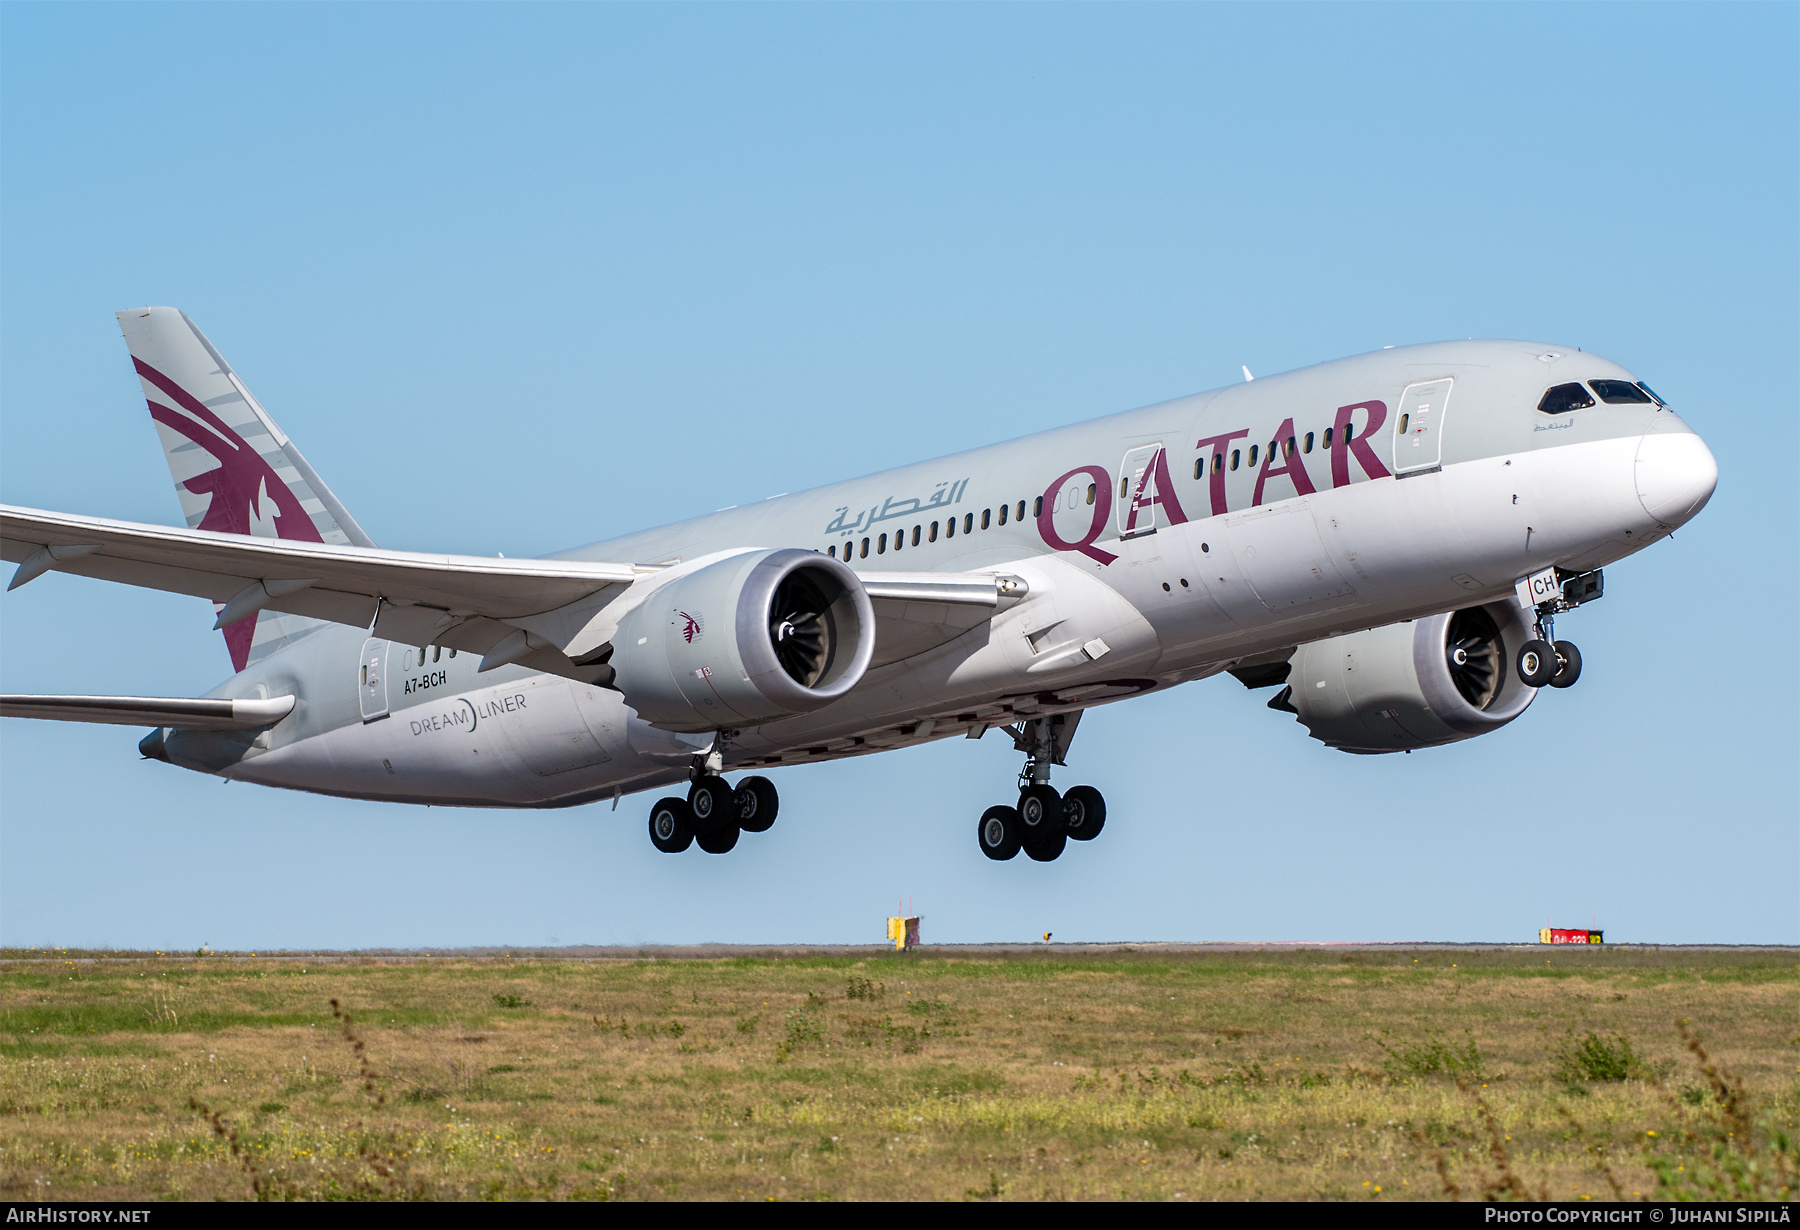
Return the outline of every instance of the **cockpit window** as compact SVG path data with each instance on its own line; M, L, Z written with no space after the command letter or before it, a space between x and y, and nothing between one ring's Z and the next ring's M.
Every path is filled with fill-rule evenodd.
M1647 393L1658 406L1666 407L1667 403L1646 384L1642 382L1638 382L1637 387Z
M1568 383L1551 387L1545 392L1538 406L1538 411L1549 414L1558 414L1591 407L1596 404L1593 398L1580 383Z
M1594 392L1607 404L1652 404L1652 399L1645 390L1630 382L1619 380L1596 379L1589 382Z

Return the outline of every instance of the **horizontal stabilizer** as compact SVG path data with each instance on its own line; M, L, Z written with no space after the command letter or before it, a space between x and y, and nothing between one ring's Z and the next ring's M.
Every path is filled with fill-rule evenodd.
M50 695L0 695L0 717L19 717L104 724L165 727L209 731L249 730L270 726L287 716L295 708L296 698L291 695L272 698L216 699Z

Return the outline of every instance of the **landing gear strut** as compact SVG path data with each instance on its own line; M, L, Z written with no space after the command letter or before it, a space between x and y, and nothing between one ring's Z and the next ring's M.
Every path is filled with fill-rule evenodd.
M743 832L758 833L767 831L775 821L780 804L775 785L764 776L745 777L735 787L723 777L723 758L733 732L720 732L710 750L695 757L694 778L686 799L664 797L651 810L649 826L652 843L660 852L680 853L696 842L706 853L723 854L734 848Z
M1572 642L1554 639L1554 615L1559 608L1568 609L1561 601L1542 603L1536 609L1536 637L1525 642L1518 651L1516 663L1520 681L1530 687L1569 688L1579 679L1582 663L1580 652Z
M1078 785L1062 796L1050 784L1051 766L1063 764L1080 712L1029 719L1010 729L1016 748L1027 755L1019 779L1020 793L1016 807L994 806L984 812L978 825L978 842L985 856L999 861L1013 858L1022 849L1033 861L1052 862L1064 852L1068 839L1091 840L1104 824L1105 802L1098 789Z

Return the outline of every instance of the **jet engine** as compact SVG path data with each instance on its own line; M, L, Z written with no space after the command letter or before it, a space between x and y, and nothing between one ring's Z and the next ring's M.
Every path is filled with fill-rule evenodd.
M782 549L745 552L708 564L663 583L620 620L613 642L614 685L643 719L663 729L687 732L718 731L813 711L845 695L861 679L872 657L876 627L871 602L853 570L838 561L807 550Z
M1293 713L1313 737L1342 751L1365 754L1405 751L1455 742L1494 731L1523 713L1537 694L1509 668L1520 646L1533 635L1525 613L1515 603L1499 602L1300 645L1288 660L1287 686L1269 705Z

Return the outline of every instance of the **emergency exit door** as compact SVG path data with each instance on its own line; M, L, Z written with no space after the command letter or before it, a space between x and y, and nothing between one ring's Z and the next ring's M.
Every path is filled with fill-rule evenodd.
M1441 465L1441 448L1444 417L1452 389L1453 378L1408 385L1401 398L1394 427L1394 471L1396 475L1437 468Z
M391 642L382 639L370 638L364 641L359 664L359 700L362 720L366 723L388 716L387 665Z

